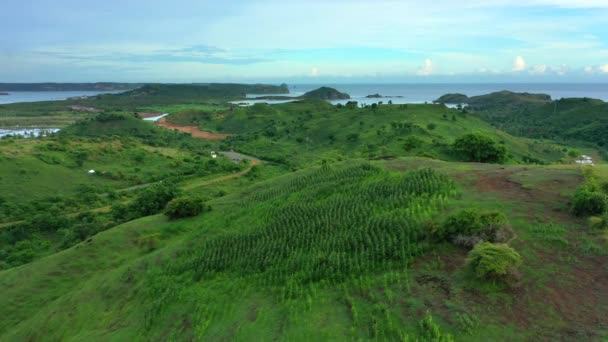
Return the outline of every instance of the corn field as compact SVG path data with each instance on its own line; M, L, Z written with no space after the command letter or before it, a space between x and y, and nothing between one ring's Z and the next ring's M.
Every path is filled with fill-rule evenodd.
M192 251L187 261L174 267L175 272L193 271L196 280L208 278L220 272L228 272L239 276L256 275L265 285L280 286L289 283L303 285L320 281L337 283L351 277L370 272L390 269L390 265L407 264L425 249L421 222L430 218L439 210L454 191L453 183L445 176L430 169L422 169L399 175L394 175L368 164L359 164L335 169L325 166L280 185L267 189L253 189L250 197L243 198L242 206L245 212L248 206L262 206L267 209L262 226L247 233L234 233L204 241Z

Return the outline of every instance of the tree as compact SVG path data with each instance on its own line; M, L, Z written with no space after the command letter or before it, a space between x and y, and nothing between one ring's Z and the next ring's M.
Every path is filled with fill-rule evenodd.
M170 219L176 219L196 216L205 211L209 211L210 207L206 205L201 198L194 197L188 196L183 197L175 198L168 203L165 213Z
M608 210L608 200L607 196L603 193L596 191L592 191L588 186L584 186L577 189L573 199L573 213L578 216L595 215L600 215Z
M469 253L467 259L467 263L479 278L494 278L507 276L516 270L522 264L521 256L512 248L505 244L496 244L488 242L481 242L474 247Z
M472 162L495 163L503 163L507 157L507 151L505 147L497 144L493 139L485 135L478 133L472 133L459 137L452 146L453 152L462 157L466 161Z

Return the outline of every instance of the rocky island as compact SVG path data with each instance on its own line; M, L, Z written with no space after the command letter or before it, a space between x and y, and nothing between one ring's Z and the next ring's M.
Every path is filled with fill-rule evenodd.
M9 95L9 93L4 92L0 92L0 96L5 95Z

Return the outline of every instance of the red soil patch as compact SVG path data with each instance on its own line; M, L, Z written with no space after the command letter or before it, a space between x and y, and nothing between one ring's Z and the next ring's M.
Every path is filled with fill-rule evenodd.
M187 133L191 133L192 137L207 140L221 140L227 138L231 134L215 133L202 131L196 126L180 125L168 122L165 118L161 118L160 120L156 121L156 125L166 128L176 130Z

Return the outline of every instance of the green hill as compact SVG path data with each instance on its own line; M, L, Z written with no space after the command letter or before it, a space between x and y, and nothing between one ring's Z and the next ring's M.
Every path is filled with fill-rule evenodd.
M450 146L459 136L475 132L490 136L497 143L504 145L511 155L509 163L520 163L535 160L539 162L555 162L565 156L564 147L550 142L544 142L515 137L498 130L484 121L455 109L449 109L442 105L384 105L359 108L352 106L334 106L323 100L306 100L277 105L258 104L244 108L235 108L220 115L202 115L198 118L190 117L192 121L199 122L203 129L234 134L220 146L225 149L234 148L267 159L298 166L326 158L333 159L356 157L374 158L388 156L425 156L448 160L458 160L450 151Z
M436 103L455 104L463 104L467 102L468 98L466 95L458 93L455 93L451 94L447 94L443 95L434 101L432 102Z
M540 94L518 94L502 92L478 97L473 97L468 100L469 109L474 111L475 115L491 123L498 128L507 132L517 135L535 138L543 138L564 141L582 141L597 145L601 147L608 146L608 105L605 101L587 98L565 98L553 101L546 95Z
M95 107L106 108L112 108L119 106L123 109L138 106L145 106L163 104L181 104L210 102L222 102L244 98L248 94L288 94L289 92L287 85L283 84L279 86L259 84L240 84L218 83L210 83L208 84L148 84L134 90L118 94L114 94L100 95L93 99L85 102Z
M115 227L69 249L21 267L0 272L0 337L3 341L80 339L87 340L247 340L254 339L303 340L377 340L420 339L429 334L450 334L458 340L480 341L499 340L557 339L567 333L599 340L608 333L599 323L608 308L605 284L597 279L608 259L601 241L563 209L582 177L574 167L523 167L445 163L424 159L406 159L371 163L356 161L303 170L268 181L210 202L214 210L195 218L171 221L158 214ZM436 223L455 211L473 206L504 212L514 234L508 243L520 252L524 261L515 289L498 282L481 282L464 266L466 250L432 238Z

